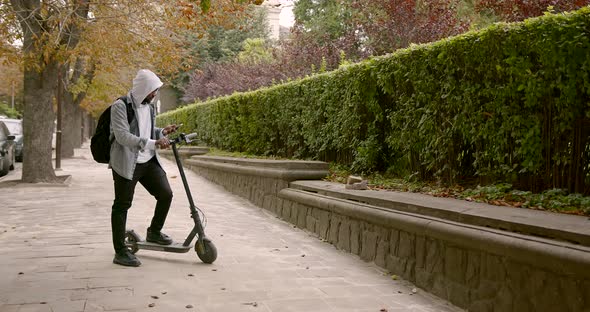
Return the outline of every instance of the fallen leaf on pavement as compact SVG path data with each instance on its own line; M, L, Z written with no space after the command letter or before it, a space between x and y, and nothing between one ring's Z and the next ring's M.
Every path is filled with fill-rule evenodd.
M243 305L252 305L253 307L257 307L258 303L257 305L257 302L246 302L248 303L243 303Z

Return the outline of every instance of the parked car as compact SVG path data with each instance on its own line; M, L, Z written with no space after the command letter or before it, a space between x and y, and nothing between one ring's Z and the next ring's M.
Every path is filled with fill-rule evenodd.
M0 121L0 177L8 174L9 170L14 170L15 156L15 136L10 134L8 128L4 122Z
M11 135L15 135L15 142L16 146L15 151L15 157L16 161L22 162L23 158L23 133L22 120L18 119L14 119L0 118L0 121L4 122L8 129Z

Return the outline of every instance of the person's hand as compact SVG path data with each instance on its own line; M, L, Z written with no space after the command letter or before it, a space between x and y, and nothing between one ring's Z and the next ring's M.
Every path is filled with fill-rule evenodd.
M170 142L167 137L162 137L164 138L158 139L155 143L156 147L158 147L162 149L165 149L169 147L170 146Z
M169 125L165 127L164 126L163 133L164 135L168 135L172 133L175 133L178 126L175 124L171 124L173 125Z

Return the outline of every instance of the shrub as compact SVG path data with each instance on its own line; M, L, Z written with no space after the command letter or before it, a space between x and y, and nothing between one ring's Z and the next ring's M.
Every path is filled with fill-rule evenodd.
M588 152L590 132L590 53L590 7L573 13L549 15L514 24L498 24L479 32L473 32L429 44L413 46L389 55L342 67L338 70L267 88L217 99L164 114L159 117L160 122L183 122L197 132L207 144L227 150L285 157L309 158L351 164L361 171L383 170L407 164L409 171L423 180L438 180L449 183L473 177L499 183L506 182L526 191L560 188L579 193L590 194L590 156Z

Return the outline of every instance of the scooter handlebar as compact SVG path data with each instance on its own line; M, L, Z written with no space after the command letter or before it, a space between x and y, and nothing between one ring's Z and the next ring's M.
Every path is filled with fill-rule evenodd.
M175 144L182 143L187 144L192 142L192 139L197 137L198 135L197 133L193 133L189 134L180 133L176 138L170 141L170 142Z
M187 143L191 141L193 138L197 137L197 133L190 133L192 134L185 135L185 140L189 141Z

